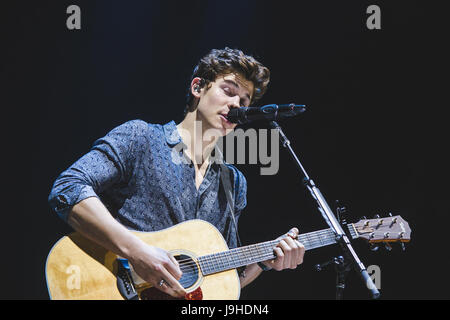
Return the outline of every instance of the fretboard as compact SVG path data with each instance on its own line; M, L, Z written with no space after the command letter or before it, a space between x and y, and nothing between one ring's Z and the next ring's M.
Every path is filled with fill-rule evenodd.
M203 256L198 258L198 261L203 275L207 275L241 267L247 265L276 258L275 257L274 249L279 242L279 239L237 248L222 252ZM298 235L298 241L304 245L305 250L309 250L334 244L336 243L335 233L330 229L326 229ZM352 238L357 238L358 236L352 225L350 224L347 226Z

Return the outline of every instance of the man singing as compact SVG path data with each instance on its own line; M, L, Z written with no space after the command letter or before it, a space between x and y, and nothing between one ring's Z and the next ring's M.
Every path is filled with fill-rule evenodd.
M56 180L49 196L49 202L52 208L79 233L118 255L129 260L135 271L140 277L160 290L174 297L184 297L186 291L178 281L182 275L178 262L169 252L145 243L129 230L154 231L164 229L187 220L200 219L211 222L222 234L231 249L240 245L235 223L246 205L246 179L233 165L225 164L231 173L228 177L232 189L234 208L229 207L223 180L224 166L212 158L220 158L216 145L218 139L233 130L237 126L226 119L230 109L248 106L262 97L269 83L270 71L259 62L239 50L226 48L222 50L213 50L200 60L194 70L189 88L184 120L177 125L172 121L164 125L150 124L141 120L128 121L112 130L104 137L95 141L92 149L61 174ZM280 237L278 245L274 249L276 259L249 265L240 274L241 288L251 282L264 270L294 269L302 263L305 249L296 239L298 228L292 228L287 234ZM187 161L173 161L176 156Z

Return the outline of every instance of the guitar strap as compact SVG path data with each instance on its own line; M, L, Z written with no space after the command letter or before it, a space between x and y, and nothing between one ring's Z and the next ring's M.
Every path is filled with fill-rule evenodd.
M231 181L232 178L234 182L234 174L226 164L222 163L221 164L221 178L225 193L227 198L227 202L230 209L232 219L235 231L238 244L239 248L242 244L240 240L238 231L237 224L234 212L234 199L233 195L235 190L234 189L231 185L230 181Z

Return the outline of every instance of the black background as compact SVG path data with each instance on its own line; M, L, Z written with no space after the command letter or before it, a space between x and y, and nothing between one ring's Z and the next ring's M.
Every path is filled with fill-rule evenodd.
M126 120L139 119L154 123L182 120L186 90L192 70L199 58L214 48L233 47L253 55L271 69L270 88L260 104L293 102L308 105L308 112L299 119L280 122L307 170L331 205L338 198L348 209L347 221L353 222L364 216L399 214L411 224L413 238L404 253L397 246L389 253L383 250L372 252L364 242L356 241L354 247L364 264L381 266L381 299L448 299L448 221L446 159L447 140L445 112L449 105L445 97L448 87L448 74L445 68L445 20L438 16L444 9L423 1L232 1L17 1L2 8L2 110L3 164L2 257L3 284L0 293L1 299L48 299L44 270L47 254L55 242L70 230L48 207L47 198L55 177L91 148L92 142ZM247 244L273 239L296 225L303 233L326 227L285 150L280 150L280 170L276 176L260 176L258 165L238 165L248 180L248 205L240 220L241 239ZM335 274L333 268L317 273L312 267L340 254L339 247L333 246L306 252L304 264L294 271L267 272L241 292L241 299L334 299ZM344 298L351 299L368 299L368 293L355 273L350 273ZM71 3L81 7L82 30L68 30L66 9ZM372 3L381 7L381 31L366 28L367 8Z

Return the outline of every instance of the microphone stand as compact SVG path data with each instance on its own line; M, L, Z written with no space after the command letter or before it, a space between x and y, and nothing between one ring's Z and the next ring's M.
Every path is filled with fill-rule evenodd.
M350 270L351 266L342 256L338 256L333 258L333 259L321 264L315 266L316 271L321 271L327 266L334 263L336 275L336 300L343 300L343 292L345 288L345 281L347 274Z
M340 245L348 259L363 280L364 284L368 289L373 300L379 298L380 294L369 275L365 267L358 257L350 243L348 238L326 201L322 194L313 181L309 176L292 148L289 141L282 130L278 123L274 121L270 121L270 127L278 131L283 147L287 149L298 168L304 176L303 181L305 185L310 192L313 198L317 203L318 209L327 223L335 233L336 240Z

